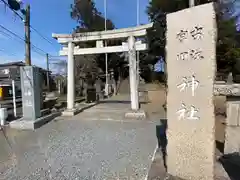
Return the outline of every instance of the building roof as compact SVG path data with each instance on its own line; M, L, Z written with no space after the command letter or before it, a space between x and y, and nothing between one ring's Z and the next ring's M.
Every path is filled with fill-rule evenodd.
M0 64L0 67L17 66L24 66L27 64L24 62L20 61L16 61L14 62L4 63ZM37 67L41 69L40 70L44 71L48 71L47 70L37 66L33 65L33 67Z
M4 63L0 64L0 67L15 66L23 66L26 64L24 62L20 61L16 61L14 62Z

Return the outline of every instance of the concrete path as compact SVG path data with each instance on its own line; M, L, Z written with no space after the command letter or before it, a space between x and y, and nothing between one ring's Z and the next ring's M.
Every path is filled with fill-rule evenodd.
M155 133L156 123L153 121L103 121L84 120L84 114L80 114L72 118L64 119L61 117L34 131L26 131L6 130L8 142L0 131L0 179L17 180L28 180L37 179L41 180L52 179L60 180L64 179L69 180L96 180L112 180L121 179L144 180L146 177L152 162L152 157L157 143Z

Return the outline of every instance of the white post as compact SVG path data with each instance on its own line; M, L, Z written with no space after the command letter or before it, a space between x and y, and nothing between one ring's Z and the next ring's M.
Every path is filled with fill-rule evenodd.
M61 83L59 79L58 82L58 93L61 94Z
M129 68L130 84L131 102L131 109L134 110L138 110L139 108L138 92L137 87L137 70L136 55L135 42L135 38L132 36L131 35L128 39L129 55Z
M140 63L140 53L141 52L137 51L137 78L136 76L137 80L137 83L136 84L138 90L138 87L140 79L140 65L139 67ZM140 0L137 0L137 26L141 25L140 24Z
M109 83L108 68L108 55L109 54L105 53L105 70L106 68L105 72L106 76L105 89L105 95L108 96L109 94ZM104 0L104 13L105 31L107 30L107 0ZM107 41L105 41L105 46L104 44L105 48L107 45Z
M189 0L189 6L191 7L195 6L195 0Z
M67 105L67 109L69 110L73 110L74 108L75 91L75 84L74 69L74 54L73 52L74 48L74 44L71 42L69 42L68 45L68 57L67 74Z
M16 106L16 99L15 86L15 82L16 81L12 80L12 89L13 103L14 117L17 117Z

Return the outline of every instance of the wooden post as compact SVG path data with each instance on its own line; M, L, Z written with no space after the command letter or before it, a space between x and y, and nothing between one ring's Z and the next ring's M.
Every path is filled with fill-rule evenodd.
M31 50L30 35L30 5L27 5L26 9L25 22L25 61L26 65L30 66L31 64Z

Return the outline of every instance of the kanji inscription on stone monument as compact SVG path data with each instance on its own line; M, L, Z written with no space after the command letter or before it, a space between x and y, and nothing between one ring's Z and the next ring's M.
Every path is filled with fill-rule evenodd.
M199 26L196 26L194 27L190 30L182 29L180 30L176 37L179 41L179 42L183 42L184 40L188 39L189 35L195 40L199 40L203 38L203 27Z
M185 40L186 38L187 40L188 31L186 30L180 30L180 31L177 35L177 39L181 42Z
M177 60L185 61L188 60L200 60L204 59L204 56L202 55L203 53L201 50L197 49L190 49L190 50L178 53L177 56Z
M191 35L194 40L198 40L203 38L203 27L195 26L190 32Z
M187 88L191 88L191 92L193 97L195 95L195 91L197 88L199 84L199 80L198 82L193 74L192 76L188 78L186 77L184 77L182 78L182 82L178 85L176 86L180 89L180 93L181 92L187 89Z
M194 106L191 106L188 110L186 106L186 105L182 103L181 108L176 112L179 114L178 119L181 120L183 119L184 121L185 118L189 120L197 120L200 118L196 116L196 115L198 111Z
M215 138L214 130L215 126L215 121L213 101L213 86L215 75L216 33L216 26L215 13L213 3L197 6L167 15L167 43L166 47L167 57L166 55L168 78L167 109L168 128L167 132L168 140L167 150L168 154L167 162L168 168L168 173L183 179L204 180L213 180L214 176L213 171L214 164ZM180 18L185 20L181 23L176 23Z

